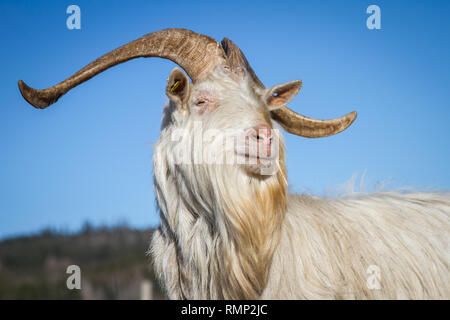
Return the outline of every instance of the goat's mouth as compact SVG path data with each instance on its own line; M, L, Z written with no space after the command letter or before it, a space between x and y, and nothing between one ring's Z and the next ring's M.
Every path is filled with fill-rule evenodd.
M248 152L243 152L235 151L235 155L237 158L237 163L249 174L253 176L257 175L262 177L265 176L271 176L277 173L279 165L278 162L278 156L277 158L273 152L270 156L263 154Z
M236 155L238 159L237 159L239 164L261 165L266 165L272 163L276 158L277 157L271 155L271 156L255 153L257 154L246 152L235 151L235 155Z

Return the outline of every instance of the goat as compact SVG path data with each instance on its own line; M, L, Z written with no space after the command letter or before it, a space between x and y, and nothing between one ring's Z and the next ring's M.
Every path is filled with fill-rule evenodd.
M326 199L288 193L283 138L275 123L290 133L305 137L324 137L344 131L356 119L356 111L333 120L315 120L296 113L286 106L301 89L302 81L293 81L266 89L258 78L240 49L228 38L219 43L209 37L183 29L167 29L151 33L114 50L91 63L69 78L49 89L35 90L19 80L19 87L24 99L37 108L46 108L69 90L110 67L137 57L160 57L172 60L184 69L187 75L176 67L171 73L165 90L169 100L164 109L160 138L154 150L154 184L161 222L153 237L150 251L153 256L156 270L171 299L406 299L450 298L449 286L448 249L450 198L449 193L406 193L386 192L357 197ZM220 135L240 137L242 143L225 144ZM216 161L235 157L233 162L203 161L206 154L218 156ZM201 132L216 130L216 134L195 136L197 126L202 125ZM188 161L180 161L180 154Z

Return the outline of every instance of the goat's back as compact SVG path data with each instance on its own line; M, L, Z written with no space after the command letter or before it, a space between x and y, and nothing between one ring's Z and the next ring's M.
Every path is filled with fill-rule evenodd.
M389 192L344 199L322 199L308 196L290 195L288 209L279 246L274 256L267 287L263 294L263 298L284 299L334 299L338 298L374 299L378 298L391 299L449 299L449 261L448 244L450 225L450 193L412 193L406 194Z

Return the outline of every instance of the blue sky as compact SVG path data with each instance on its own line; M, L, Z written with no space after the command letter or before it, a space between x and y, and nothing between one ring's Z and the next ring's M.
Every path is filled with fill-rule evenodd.
M406 186L421 190L449 190L450 59L450 2L443 1L179 1L0 1L1 71L0 144L0 237L33 232L48 226L76 231L86 219L95 224L113 224L124 220L137 227L158 225L152 182L152 146L158 139L162 106L165 102L165 80L175 64L161 59L138 59L111 69L73 90L48 110L35 110L21 98L17 85L19 78L36 88L48 87L62 80L101 55L144 34L167 27L183 27L221 39L226 36L239 45L266 87L296 79L303 79L303 89L289 107L307 116L324 119L338 117L356 109L360 115L350 129L333 137L318 139L308 139L286 134L288 175L291 191L322 194L334 186L344 183L354 174L366 173L366 183L369 187L379 181L390 181L393 188ZM68 30L66 9L71 3L81 7L81 30ZM366 9L371 3L381 7L381 30L368 30Z

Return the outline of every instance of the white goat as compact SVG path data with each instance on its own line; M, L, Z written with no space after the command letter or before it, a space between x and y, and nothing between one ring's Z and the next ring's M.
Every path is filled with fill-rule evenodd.
M390 192L343 199L323 199L307 196L288 194L283 141L272 120L277 122L288 132L307 137L321 137L335 134L347 128L357 116L354 112L338 119L322 121L303 117L285 106L301 89L301 80L265 89L238 48L229 39L224 39L221 45L211 38L181 29L168 29L149 34L106 54L56 86L42 90L34 90L19 80L19 87L25 99L37 108L45 108L72 88L110 67L133 58L157 56L170 59L180 65L192 79L192 84L182 70L174 69L169 77L166 91L170 100L164 110L161 135L154 153L155 188L162 224L154 235L151 248L155 265L170 298L205 299L338 299L409 298L414 299L450 299L448 256L450 197L447 193L415 193L405 194ZM223 137L236 139L231 144ZM195 133L201 125L200 135Z

